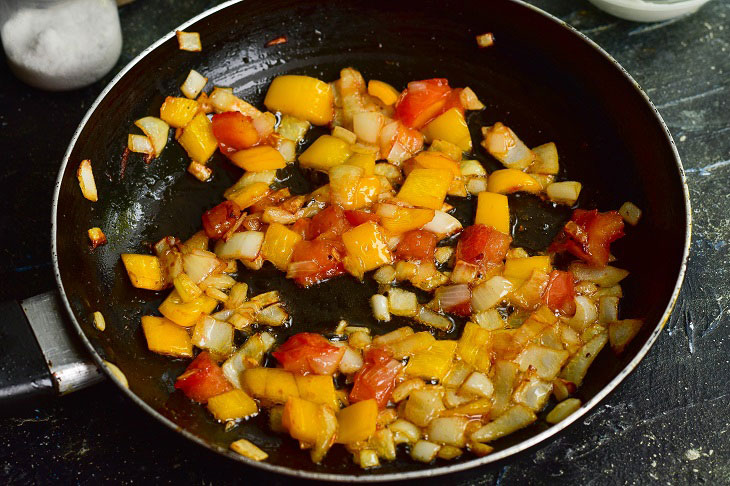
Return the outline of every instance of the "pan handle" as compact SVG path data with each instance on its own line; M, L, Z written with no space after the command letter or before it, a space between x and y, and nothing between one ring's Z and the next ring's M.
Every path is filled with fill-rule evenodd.
M79 339L71 330L66 316L61 307L59 294L54 291L32 297L19 303L14 301L0 303L0 315L3 321L0 327L0 340L2 352L0 356L0 404L16 403L44 396L61 395L77 390L103 380L103 375L83 348Z

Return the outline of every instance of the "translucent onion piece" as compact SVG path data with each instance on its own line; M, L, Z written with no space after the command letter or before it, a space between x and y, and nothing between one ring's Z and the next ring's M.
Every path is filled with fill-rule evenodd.
M220 241L216 246L216 254L219 258L226 259L237 259L254 260L259 254L264 238L264 233L257 231L247 231L235 233L225 242Z

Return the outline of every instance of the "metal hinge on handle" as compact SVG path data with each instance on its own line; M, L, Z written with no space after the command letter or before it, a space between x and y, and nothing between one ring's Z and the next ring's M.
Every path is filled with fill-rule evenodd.
M57 390L61 395L82 389L103 380L104 376L90 357L77 336L68 327L63 318L66 312L62 309L57 292L49 292L32 297L21 302L21 306L24 311L43 354Z

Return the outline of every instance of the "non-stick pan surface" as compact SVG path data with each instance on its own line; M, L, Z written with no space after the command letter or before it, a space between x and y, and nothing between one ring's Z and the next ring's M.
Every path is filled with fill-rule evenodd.
M54 254L59 285L75 324L95 357L116 363L128 377L131 398L162 422L210 448L249 463L227 450L229 443L243 436L265 449L271 458L258 466L285 473L321 479L397 479L438 474L497 460L529 447L567 426L614 388L648 350L666 320L683 275L689 235L689 209L681 165L668 132L643 93L620 67L598 48L564 24L524 4L506 0L485 2L403 1L310 2L277 0L227 4L195 18L183 28L201 33L203 52L181 52L172 33L150 48L120 73L92 107L72 141L59 177L53 219ZM428 466L413 462L404 455L374 471L361 471L342 448L335 446L321 465L312 464L307 453L299 450L293 440L268 432L262 417L225 432L202 407L173 392L173 382L188 363L148 352L139 324L141 315L154 313L164 294L131 288L118 256L124 252L149 253L151 244L167 234L187 238L199 228L201 212L221 201L221 193L241 175L217 153L211 161L215 176L204 184L186 174L187 156L174 140L149 164L134 153L123 166L122 153L135 119L157 113L165 96L175 94L191 67L200 71L216 85L233 87L236 94L260 106L269 81L277 75L297 72L332 81L346 65L361 70L366 79L378 77L402 88L409 80L446 76L453 86L471 86L486 104L485 111L471 115L472 126L502 121L514 128L530 147L553 140L560 150L562 175L584 183L580 205L608 210L631 200L645 211L640 225L613 246L621 265L633 273L624 286L621 315L646 319L645 328L626 353L617 359L606 350L598 357L578 395L585 403L583 410L552 429L543 421L495 443L496 453L480 459L469 456ZM260 271L239 273L255 293L279 288L294 318L290 332L331 330L341 317L383 332L400 324L380 325L371 318L367 300L377 286L345 277L302 291L267 265ZM554 210L532 198L517 196L510 201L516 215L516 243L535 251L545 247L570 212ZM76 169L81 159L92 159L100 196L96 204L83 199L77 184ZM85 230L96 225L103 229L110 243L91 252ZM290 171L280 174L295 191L307 191L307 180ZM495 33L496 46L478 50L473 36L487 31ZM103 333L92 327L92 311L102 311L108 325ZM499 166L479 147L476 155L490 171ZM265 42L286 34L288 43L266 48ZM469 202L460 204L460 216L468 220L473 208Z

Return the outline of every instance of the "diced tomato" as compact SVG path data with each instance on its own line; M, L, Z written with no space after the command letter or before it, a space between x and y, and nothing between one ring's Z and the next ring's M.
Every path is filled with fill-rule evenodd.
M447 111L452 108L457 108L463 115L465 110L461 102L460 96L463 89L461 88L453 88L450 92L446 97L445 103L442 109L442 113Z
M350 228L350 226L341 207L337 205L332 205L318 213L311 218L311 222L309 230L309 239L319 238L328 239L334 238L339 236Z
M403 234L401 239L396 248L395 253L398 258L404 260L433 261L437 239L436 235L426 230L412 230Z
M309 218L301 218L294 223L290 228L293 231L301 235L305 239L307 239L310 233L311 219Z
M363 366L355 375L354 384L349 396L351 402L364 401L362 400L375 399L381 409L385 407L390 399L393 390L395 386L395 379L403 367L402 363L392 358L390 354L381 349L375 348L371 348L366 351L364 355L364 362Z
M505 258L512 240L510 236L496 230L492 226L488 226L481 224L477 224L468 227L463 231L458 242L456 252L456 261L461 260L473 264L487 266L501 263Z
M232 227L241 215L241 208L234 201L225 201L205 212L202 216L202 223L205 231L208 237L214 239L219 239Z
M554 311L559 311L565 315L573 315L575 312L575 304L574 299L575 295L574 280L573 274L569 272L557 270L553 270L550 274L548 284L544 292L542 299L544 304Z
M407 87L401 94L396 103L396 115L406 126L418 129L443 112L447 96L451 90L447 79L439 78L410 82Z
M307 287L344 273L345 269L341 259L345 251L344 246L339 240L317 239L309 241L303 240L296 245L288 268L287 277L292 278L301 286Z
M471 301L468 300L463 303L449 308L445 308L444 310L449 313L464 317L469 317L472 313Z
M190 363L185 372L178 377L173 388L181 390L188 398L200 403L205 403L212 397L224 393L233 389L232 385L226 379L220 366L213 360L208 352L204 350Z
M259 231L263 229L264 225L262 218L262 213L256 214L250 214L244 217L242 224L239 226L238 231Z
M212 130L215 137L222 146L223 153L229 148L236 150L242 150L256 145L260 140L259 135L254 126L251 118L236 111L234 111L217 114L212 117Z
M373 213L361 210L345 210L344 213L348 223L354 227L369 221L373 221L378 222L379 219L377 215Z
M561 252L566 251L583 260L588 264L594 266L604 266L608 263L611 243L624 235L623 229L624 225L623 220L617 211L612 211L601 213L596 210L586 210L576 209L571 218L549 248L550 252Z
M287 371L300 374L308 374L331 375L336 372L345 349L344 347L335 347L320 334L303 332L291 337L272 354Z

